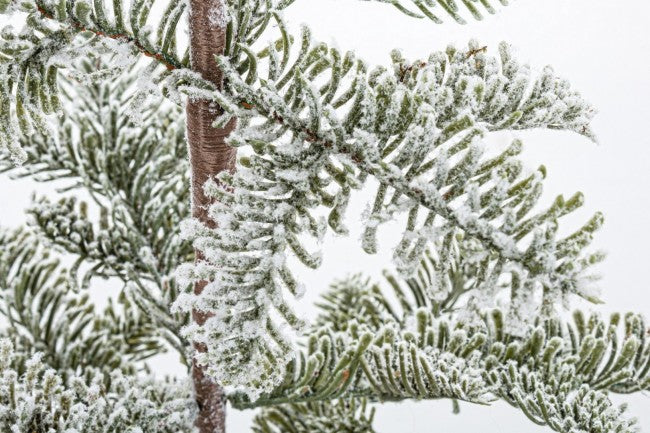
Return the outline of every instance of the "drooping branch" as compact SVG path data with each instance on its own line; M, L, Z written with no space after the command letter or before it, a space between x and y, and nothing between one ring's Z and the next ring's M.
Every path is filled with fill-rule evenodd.
M280 48L251 56L249 74L244 78L221 57L219 63L228 76L228 87L216 97L230 111L220 121L237 115L241 125L230 138L231 145L249 147L254 153L242 159L236 175L221 177L229 188L207 185L220 202L211 208L211 216L224 223L217 232L201 224L194 228L195 246L206 253L206 262L184 269L190 280L210 279L210 289L200 296L181 296L177 302L178 309L207 308L219 313L201 328L187 331L212 343L203 359L218 379L235 387L253 379L251 394L268 392L281 380L266 363L268 357L280 365L291 356L290 339L279 332L257 332L264 329L277 330L285 322L298 331L303 323L283 297L285 292L298 297L303 291L287 265L287 253L296 255L307 267L319 267L320 256L304 247L304 236L321 237L328 228L339 234L347 233L342 221L351 190L360 188L366 178L375 178L380 185L367 220L362 246L369 253L375 252L376 228L384 222L408 213L407 229L396 250L396 261L407 273L431 239L463 236L472 244L471 259L486 261L491 274L483 290L487 299L501 277L509 277L512 311L523 305L535 310L537 303L524 301L542 287L551 293L543 297L574 294L593 299L583 285L588 268L602 256L583 253L603 218L598 214L573 235L563 239L556 237L558 219L579 207L583 200L579 194L569 200L559 197L547 211L531 212L540 198L543 170L527 175L516 156L522 151L519 140L492 158L485 150L481 139L491 131L533 128L571 129L589 136L590 107L570 86L547 69L537 78L530 77L530 68L515 61L504 43L495 58L479 50L480 44L472 42L466 51L451 47L445 52L433 53L428 60L410 63L393 52L393 68L378 67L368 72L365 63L320 43L313 43L305 30L299 53L294 62L280 62ZM330 209L327 221L322 221L316 210L321 206ZM444 296L450 289L442 283L435 296ZM523 331L526 320L512 320L513 325Z

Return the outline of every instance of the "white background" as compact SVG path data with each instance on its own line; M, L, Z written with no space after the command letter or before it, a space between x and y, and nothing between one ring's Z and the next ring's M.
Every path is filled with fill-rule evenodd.
M601 266L604 311L637 311L650 318L650 285L647 280L650 255L650 196L647 192L650 182L650 32L647 27L650 15L650 3L642 0L514 0L496 16L461 27L449 21L443 26L404 17L387 5L349 0L298 0L285 14L294 30L302 23L310 24L316 39L334 43L343 49L352 49L371 63L387 63L389 49L402 48L407 58L425 58L431 51L444 49L448 43L463 45L472 37L493 49L502 40L510 42L516 49L521 60L529 61L536 71L550 63L559 75L568 78L600 111L593 124L601 144L596 145L574 134L545 131L518 133L526 145L524 158L531 169L544 163L549 171L545 189L547 202L560 193L584 192L588 200L579 219L583 221L598 209L606 214L606 224L597 237L596 245L609 253L606 263ZM452 415L449 401L385 404L378 409L376 425L380 432L423 433L481 432L486 433L545 432L551 429L534 426L520 413L500 403L487 408L461 404L461 415ZM386 247L379 255L370 257L360 252L358 223L351 221L352 234L349 239L329 237L324 242L325 261L320 270L300 274L309 288L299 307L308 315L312 310L310 306L332 278L359 271L374 275L389 264L389 248L399 234L399 226L384 230L379 238ZM7 227L22 224L23 210L28 204L30 191L37 189L41 193L47 190L28 181L11 181L0 175L0 224ZM641 430L650 432L650 396L641 394L614 398L618 402L629 401L631 413L639 418ZM230 410L227 430L232 433L247 432L253 413ZM160 360L160 371L181 373L170 355ZM360 193L350 215L359 215L369 198Z

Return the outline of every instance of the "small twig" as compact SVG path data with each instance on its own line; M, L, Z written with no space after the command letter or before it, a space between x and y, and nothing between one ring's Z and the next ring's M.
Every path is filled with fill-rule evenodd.
M139 52L148 57L152 57L162 64L170 71L184 67L179 62L174 59L170 58L163 53L149 50L140 43L138 39L125 33L112 33L91 28L86 27L80 22L73 18L70 18L70 23L74 28L80 32L90 32L101 37L105 37L120 41L127 43L131 43ZM37 9L45 18L58 21L53 14L46 10L44 6L37 4Z
M485 53L487 50L487 46L484 46L476 49L472 49L467 52L466 59L468 59L480 53Z

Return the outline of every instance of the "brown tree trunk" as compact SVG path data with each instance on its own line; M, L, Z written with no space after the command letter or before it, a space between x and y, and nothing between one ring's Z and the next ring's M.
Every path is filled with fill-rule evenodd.
M192 176L192 215L209 226L214 226L214 222L208 218L207 211L210 201L203 193L203 185L208 179L225 170L234 171L236 152L225 143L225 139L234 127L234 121L224 129L213 128L211 124L220 113L219 108L204 100L189 100L186 107L187 135ZM189 0L190 6L189 20L190 28L190 49L192 69L217 86L222 87L222 74L217 67L214 57L224 52L225 44L225 0ZM202 368L194 363L192 370L196 399L199 410L198 418L196 424L201 433L225 433L226 402L222 388L207 376ZM203 324L208 317L204 312L193 311L193 319L199 324ZM194 289L197 294L202 291L206 283L198 282ZM195 349L201 351L206 349L195 343ZM197 261L201 258L197 251Z

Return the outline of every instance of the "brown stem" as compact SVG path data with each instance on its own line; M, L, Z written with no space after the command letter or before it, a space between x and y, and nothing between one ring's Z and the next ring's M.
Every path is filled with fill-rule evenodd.
M234 120L223 129L212 128L212 122L220 113L219 108L204 100L194 100L190 99L186 106L187 135L192 176L192 213L195 218L212 227L215 223L208 218L207 209L212 201L203 193L203 184L223 170L234 171L236 151L225 143L225 139L234 128L235 124ZM192 69L220 88L224 78L215 61L215 56L225 53L225 20L220 19L226 12L225 0L189 0L190 45L191 63ZM203 368L194 363L192 374L195 390L195 396L199 410L198 418L196 424L201 433L225 433L225 417L226 413L225 398L222 388L207 376ZM205 312L193 311L193 318L200 326L209 317ZM200 282L195 285L195 293L200 293L207 282ZM195 350L204 351L205 347L195 344ZM201 260L201 254L197 252L197 260Z

